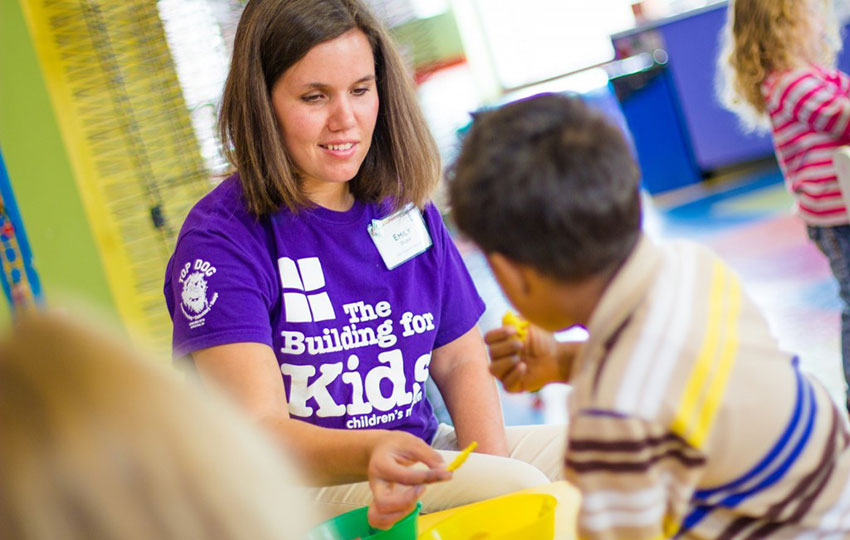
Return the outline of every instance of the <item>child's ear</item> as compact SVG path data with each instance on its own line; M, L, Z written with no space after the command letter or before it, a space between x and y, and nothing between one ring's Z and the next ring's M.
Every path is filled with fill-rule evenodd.
M504 290L509 299L512 294L520 293L524 294L528 293L530 284L528 280L527 267L497 252L493 252L486 255L489 264L497 280Z

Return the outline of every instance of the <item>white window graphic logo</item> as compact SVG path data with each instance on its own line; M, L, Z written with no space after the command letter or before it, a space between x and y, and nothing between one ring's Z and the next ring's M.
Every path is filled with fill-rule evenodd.
M325 280L320 262L317 257L303 258L296 261L287 257L282 257L278 259L279 272L283 291L283 298L286 322L315 322L335 319L334 310L327 292L312 292L325 288Z

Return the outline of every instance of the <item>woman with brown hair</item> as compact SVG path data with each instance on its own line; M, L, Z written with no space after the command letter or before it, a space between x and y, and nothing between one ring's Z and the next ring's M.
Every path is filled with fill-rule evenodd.
M319 485L318 498L332 514L372 502L370 517L375 525L388 525L410 511L426 484L450 479L441 450L455 451L476 440L480 452L458 473L455 482L431 488L422 503L427 512L542 483L559 474L563 430L518 431L506 437L499 400L477 324L484 307L438 212L428 199L440 176L439 155L417 104L411 80L386 31L358 0L253 0L247 3L237 30L231 67L221 106L220 131L228 157L237 171L198 203L186 218L166 274L165 295L174 324L173 349L190 357L203 379L222 385L286 447L295 449ZM455 427L438 424L424 390L430 376L441 390ZM505 457L523 455L540 467Z

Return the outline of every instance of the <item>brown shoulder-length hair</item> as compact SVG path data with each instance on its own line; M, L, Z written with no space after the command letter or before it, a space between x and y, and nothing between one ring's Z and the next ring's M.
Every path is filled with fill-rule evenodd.
M728 7L728 19L722 37L722 50L718 58L718 93L725 106L740 116L744 124L750 128L765 128L769 125L765 112L766 106L762 93L762 84L770 73L801 67L812 63L827 67L833 65L840 46L839 31L831 0L733 0Z
M242 189L249 210L258 216L274 212L284 204L293 211L312 205L301 186L295 165L285 148L271 102L271 89L280 76L316 45L335 38L356 27L368 37L374 56L380 107L370 149L358 173L348 184L352 194L359 200L370 202L390 200L397 209L410 201L421 207L426 202L439 179L441 169L438 151L419 107L410 75L388 32L359 0L250 0L244 9L236 33L232 60L222 99L219 120L219 131L226 157L240 173Z

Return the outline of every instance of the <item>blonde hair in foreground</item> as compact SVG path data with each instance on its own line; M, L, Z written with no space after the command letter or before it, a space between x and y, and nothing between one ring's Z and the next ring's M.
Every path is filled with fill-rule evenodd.
M126 345L59 315L33 315L21 321L0 342L0 538L24 540L125 539L191 540L196 539L302 539L311 518L296 476L262 435L232 408L215 395L202 394L146 360L137 358Z
M727 23L723 31L721 52L718 58L717 79L719 96L725 106L739 115L747 128L764 128L768 126L761 86L768 74L813 64L832 68L840 46L839 29L831 0L733 0L729 3Z

